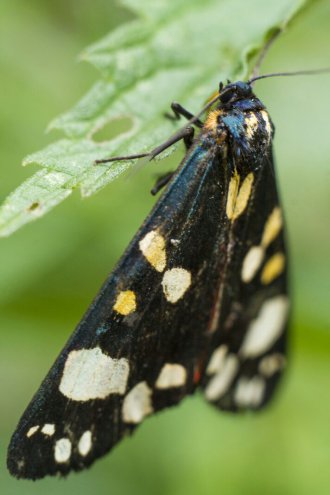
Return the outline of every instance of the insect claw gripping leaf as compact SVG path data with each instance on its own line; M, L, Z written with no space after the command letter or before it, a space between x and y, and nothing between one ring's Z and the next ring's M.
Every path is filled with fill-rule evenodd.
M252 91L250 83L236 82L221 86L216 107L209 111L199 135L194 140L161 196L62 351L20 420L9 447L8 466L13 476L34 479L83 469L107 452L151 414L176 404L200 387L209 402L221 409L239 411L260 409L270 400L286 362L285 347L288 307L286 272L287 262L283 231L283 218L276 188L272 152L273 125L264 106ZM186 129L155 150L159 152L191 132ZM198 123L199 114L187 123ZM187 117L192 115L186 111L180 113Z

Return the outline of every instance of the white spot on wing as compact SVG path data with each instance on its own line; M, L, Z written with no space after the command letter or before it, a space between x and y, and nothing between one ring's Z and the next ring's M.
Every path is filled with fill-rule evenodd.
M263 358L262 359L259 364L259 372L263 375L267 377L270 377L279 371L280 371L285 367L286 363L286 361L285 356L279 353L273 353L275 354L268 355Z
M56 425L47 423L45 424L44 424L41 430L41 432L45 435L50 436L54 435L55 431L55 426Z
M251 358L259 356L266 351L273 345L283 332L288 313L289 306L288 297L281 295L268 300L264 302L256 319L252 321L248 328L247 333L240 350L240 354L245 357Z
M162 282L163 290L165 296L168 301L172 303L176 303L185 293L191 284L191 276L190 272L185 269L181 268L173 268L166 271L164 274Z
M59 463L65 463L70 459L72 447L70 440L67 438L62 438L55 442L55 444L54 457L56 462Z
M207 374L210 375L214 374L221 370L223 367L228 350L228 347L225 345L221 345L213 352L209 361L206 371Z
M250 378L244 377L240 378L235 389L234 400L237 406L242 407L256 407L260 405L263 399L266 385L264 379L258 376L254 376L256 377Z
M243 262L241 276L243 281L247 283L252 280L264 261L265 251L269 245L273 242L281 230L283 225L282 214L279 207L275 207L267 219L264 228L260 245L258 246L252 246L245 256ZM285 259L283 254L279 253L273 256L266 264L261 275L261 280L263 284L271 283L273 279L277 277L283 270L285 265Z
M233 354L229 354L224 360L222 365L218 372L211 378L205 390L205 397L211 401L215 401L219 399L226 393L235 377L239 367L239 361L237 357Z
M80 455L85 456L90 452L92 445L92 436L91 431L87 430L82 435L79 440L78 445L78 450L80 454Z
M123 358L119 359L113 359L102 352L99 346L91 349L84 349L70 352L66 361L59 388L60 392L71 400L82 401L86 401L96 399L103 399L112 394L118 394L123 395L126 390L127 381L129 373L129 365L127 359Z
M162 368L155 384L156 388L161 389L165 389L175 387L179 387L183 386L186 382L187 374L186 369L180 364L173 364L167 363Z
M252 246L247 253L244 258L242 268L241 276L242 280L246 283L251 281L254 277L261 265L263 261L264 257L264 250L262 246Z
M34 425L36 426L33 426L27 431L26 436L29 438L33 435L38 431L40 427L39 425Z
M137 424L141 422L145 417L153 412L151 400L152 391L149 387L145 381L144 381L137 384L126 396L123 401L122 414L123 421L127 423L132 423Z

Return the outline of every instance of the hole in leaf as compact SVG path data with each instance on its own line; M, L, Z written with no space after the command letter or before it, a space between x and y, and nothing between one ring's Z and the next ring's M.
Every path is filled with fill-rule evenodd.
M107 141L112 139L121 134L129 131L133 126L133 122L131 118L127 117L121 117L123 118L116 119L109 122L101 129L95 132L93 136L94 141L98 142Z

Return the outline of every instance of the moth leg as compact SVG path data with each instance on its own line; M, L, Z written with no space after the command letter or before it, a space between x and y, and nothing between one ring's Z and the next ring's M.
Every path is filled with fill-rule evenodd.
M101 159L95 160L95 164L106 163L115 161L119 161L132 160L140 158L147 157L151 160L168 148L177 142L183 139L187 148L191 146L193 139L194 134L194 130L192 126L187 126L181 129L166 141L149 152L145 153L134 154L125 156L109 157L111 158Z
M194 137L194 129L195 128L191 127L186 128L189 130L183 138L183 140L187 151L192 146Z
M95 160L95 164L106 163L116 161L121 161L137 159L149 156L151 154L149 153L141 153L139 154L135 154L123 156L112 157L104 159L99 159Z
M188 120L194 118L194 115L177 102L172 102L171 107L173 114L167 112L163 115L167 118L171 120L178 120L182 117L186 118ZM203 122L199 119L197 119L194 123L197 127L202 128L203 126Z
M166 186L171 179L174 173L173 171L170 171L158 177L154 186L151 190L151 194L154 195L156 195L162 188Z
M165 187L172 177L174 173L174 172L171 171L162 175L157 179L155 184L151 191L151 195L155 195L164 187ZM194 129L191 127L187 127L186 130L185 134L183 136L184 143L187 150L189 149L193 142L194 134Z
M187 126L180 130L165 142L154 149L151 153L151 159L153 158L174 144L182 139L183 139L184 142L187 149L189 149L192 144L194 136L194 128L190 126Z

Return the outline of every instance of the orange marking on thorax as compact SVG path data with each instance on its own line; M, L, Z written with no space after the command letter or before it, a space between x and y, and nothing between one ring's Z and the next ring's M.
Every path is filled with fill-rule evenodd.
M222 114L222 110L218 109L219 110L214 110L209 113L207 118L204 124L204 128L208 130L215 131L217 131L216 130L218 123L218 116Z

